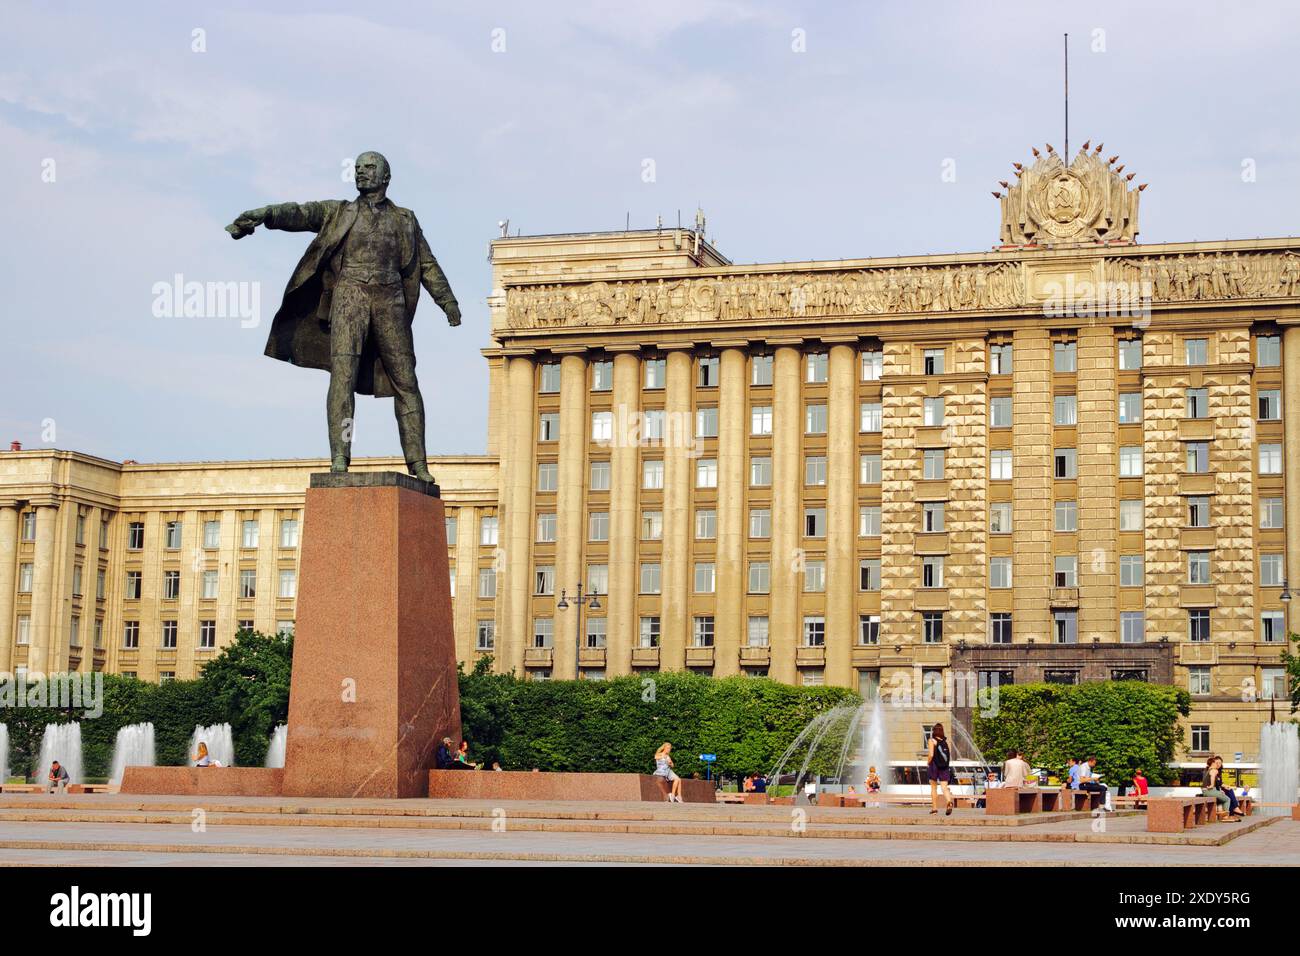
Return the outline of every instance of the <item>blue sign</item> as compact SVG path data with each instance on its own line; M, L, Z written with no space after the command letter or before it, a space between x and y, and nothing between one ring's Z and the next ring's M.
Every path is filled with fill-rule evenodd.
M715 754L700 754L699 759L704 762L715 762L717 758Z

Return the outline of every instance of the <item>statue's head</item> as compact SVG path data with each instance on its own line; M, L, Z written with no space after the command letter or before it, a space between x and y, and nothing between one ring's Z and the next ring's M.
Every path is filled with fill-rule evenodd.
M391 170L388 162L382 154L374 151L367 151L358 155L354 162L355 183L360 193L365 193L385 189L389 183L391 176Z

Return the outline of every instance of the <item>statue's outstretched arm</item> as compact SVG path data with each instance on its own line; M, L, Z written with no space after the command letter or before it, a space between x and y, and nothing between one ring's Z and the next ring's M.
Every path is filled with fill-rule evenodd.
M274 204L246 211L239 216L225 229L236 240L252 234L258 224L267 228L285 231L306 231L319 232L332 205L338 202L318 202Z

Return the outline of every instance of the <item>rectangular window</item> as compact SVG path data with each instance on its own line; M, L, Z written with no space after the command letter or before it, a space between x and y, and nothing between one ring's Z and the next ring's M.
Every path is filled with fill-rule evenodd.
M942 533L945 529L945 504L941 502L922 502L922 531L926 533Z
M695 420L695 434L697 438L716 438L718 434L718 408L714 406L702 406L697 408Z
M1187 555L1187 583L1191 585L1200 585L1209 584L1211 575L1210 555L1209 551L1189 551Z
M923 402L923 425L929 427L942 426L944 422L944 397L926 397Z
M561 385L561 369L559 363L551 362L539 364L539 393L556 393L560 391Z
M1053 614L1053 633L1055 644L1074 644L1078 642L1077 623L1077 610L1055 610Z
M804 593L820 593L825 591L825 560L806 560L804 568Z
M106 570L101 568L96 571L96 598L101 601L105 599L106 595Z
M1013 512L1012 503L1008 502L994 502L989 505L990 521L990 534L1008 534L1012 532L1012 516Z
M881 454L863 454L860 458L860 473L859 480L862 485L881 484Z
M765 594L770 593L770 563L765 561L750 561L748 568L748 593L759 594Z
M538 441L543 442L559 441L559 413L542 413L539 417Z
M1261 554L1260 559L1260 587L1281 587L1283 582L1283 554Z
M1008 557L993 557L990 562L990 570L989 587L995 589L1008 589L1012 587L1012 559Z
M1135 612L1121 612L1121 643L1144 643L1145 637L1144 612L1139 611Z
M944 588L944 558L941 554L934 556L923 556L922 564L921 587L926 588Z
M664 463L662 459L648 459L643 462L642 488L650 490L661 490L664 486Z
M826 536L826 508L805 508L804 513L804 537L822 538Z
M1012 450L995 450L990 453L990 480L1012 480Z
M1281 340L1279 336L1258 336L1256 340L1257 350L1257 365L1261 367L1278 367L1281 363Z
M860 575L859 590L868 592L879 591L881 586L881 560L878 558L860 559Z
M260 522L256 519L244 519L241 524L241 547L245 549L255 549L259 547L260 537Z
M1072 500L1061 500L1055 502L1054 511L1054 530L1058 532L1071 533L1077 531L1077 502Z
M990 614L990 644L1012 644L1012 614L1003 612Z
M825 643L825 617L808 615L803 617L803 647L823 647Z
M639 618L638 643L639 648L655 648L659 646L660 630L660 618L656 616L644 616Z
M772 460L770 456L753 456L750 462L750 487L769 487L772 482Z
M700 488L716 488L718 483L718 463L716 458L701 458L696 461L695 471L696 475L695 487Z
M1195 528L1210 527L1210 500L1208 496L1193 496L1187 498L1188 516L1188 526Z
M642 419L642 437L646 442L663 441L665 437L666 411L660 407L659 409L648 409L643 412Z
M1262 421L1273 421L1281 419L1281 399L1280 390L1276 389L1258 390L1257 397L1258 418Z
M19 576L18 593L27 594L31 593L33 589L34 573L34 565L30 563L22 563L19 568ZM128 586L130 579L130 574L134 573L138 575L139 572L128 572Z
M1283 499L1279 497L1260 498L1260 529L1280 529L1284 527L1284 518Z
M607 639L607 618L598 617L588 617L586 621L586 639L585 646L589 649L600 649L606 647Z
M695 538L699 540L711 540L717 538L717 513L715 509L698 509L695 516Z
M1144 555L1121 555L1119 559L1120 581L1120 587L1144 587Z
M125 599L130 600L137 600L141 597L142 577L142 572L138 571L127 571L125 583Z
M534 582L534 595L553 595L555 584L555 569L553 565L539 565L535 567Z
M714 616L695 616L693 620L693 646L699 648L714 647Z
M279 586L278 597L284 599L291 599L296 597L296 571L292 569L280 569L278 578Z
M1212 691L1211 676L1211 667L1203 665L1194 665L1188 667L1189 679L1189 691L1192 695L1201 696L1209 695Z
M1186 442L1185 454L1186 471L1190 474L1202 474L1208 472L1209 466L1208 458L1209 452L1209 442Z
M1208 642L1210 638L1210 611L1206 609L1188 609L1188 639L1192 642Z
M479 598L492 599L497 596L497 576L495 567L489 565L478 568L478 578L477 593Z
M666 379L666 359L646 359L644 363L645 375L645 389L661 389L665 387Z
M827 482L827 460L825 456L807 456L805 460L805 486L825 486Z
M1126 339L1118 341L1118 368L1122 371L1134 371L1142 368L1142 339Z
M880 615L859 615L859 645L878 645L880 633Z
M166 522L165 526L164 543L165 550L179 550L181 546L182 526L182 522L178 520Z
M98 539L98 548L107 550L109 538L109 519L105 518L100 520Z
M828 362L828 357L825 352L811 353L806 356L806 383L823 383L827 382Z
M209 619L199 621L199 649L204 650L208 650L215 649L216 641L216 621Z
M878 350L866 350L861 353L861 376L863 381L878 381L883 375L883 351Z
M1190 419L1204 419L1208 413L1208 390L1204 388L1187 388L1185 392L1185 409L1186 417Z
M558 462L540 462L538 466L537 491L541 493L555 492L558 488ZM449 536L448 542L449 546L454 543Z
M247 600L255 599L257 590L256 574L256 570L252 568L244 568L240 570L240 589L239 598Z
M20 613L17 617L16 643L20 646L29 646L31 642L31 624L30 615Z
M882 406L880 402L869 403L861 403L860 412L860 431L866 433L881 433L881 413Z
M752 406L751 411L751 434L757 436L772 435L772 406Z
M1281 643L1286 641L1284 612L1277 610L1266 610L1261 613L1261 640L1268 643Z
M1124 446L1120 448L1119 477L1143 477L1143 451L1142 446L1138 446Z
M945 349L926 349L923 353L923 374L928 375L942 375L945 371Z
M1054 477L1058 479L1071 480L1077 478L1077 459L1076 448L1057 448L1054 453Z
M533 618L533 636L532 647L542 649L553 647L554 633L554 618L542 617Z
M286 518L281 520L280 529L280 547L286 549L298 548L299 544L299 521L295 518ZM454 531L453 537L449 540L449 544L454 543ZM454 523L455 517L448 519Z
M494 515L486 515L482 517L480 524L480 546L496 546L498 542L498 518Z
M805 434L811 435L827 433L827 404L808 404L805 408Z
M1121 393L1119 397L1118 420L1120 424L1133 424L1142 422L1143 415L1142 396L1140 392L1133 392L1129 393Z
M611 464L608 460L592 460L590 467L590 491L610 491Z
M991 375L1011 375L1013 370L1013 346L1008 343L996 343L989 346L989 353L990 367L989 371Z
M755 386L768 386L772 385L773 359L771 355L755 355L752 359L752 372L751 383Z
M1261 667L1260 697L1264 700L1287 700L1289 696L1286 669L1277 667Z
M1142 531L1144 526L1144 503L1142 499L1124 499L1119 502L1119 530L1123 532L1135 532Z
M218 571L213 569L209 569L202 572L202 598L206 600L212 600L218 598L218 590L219 578Z
M643 594L661 594L661 580L660 563L643 562L640 566L640 584L639 591Z
M1057 555L1054 560L1054 586L1058 588L1077 588L1077 556L1071 555Z
M596 443L607 444L612 440L613 424L613 413L609 411L596 411L591 413L591 441Z
M990 428L1012 428L1012 398L1008 396L990 398Z
M144 522L135 521L128 524L128 550L137 551L142 550L144 545ZM28 512L25 516L24 533L27 529L27 520L30 515L31 536L23 540L34 540L35 534L35 517L34 512Z
M924 643L931 644L941 643L943 639L943 612L937 611L933 612L922 612L922 627Z
M164 620L162 623L162 649L167 650L175 650L177 646L178 632L178 624L176 620Z
M648 541L661 540L663 536L663 519L662 510L642 511L641 538Z
M536 517L536 541L542 543L552 543L556 541L557 535L558 519L556 513L539 513Z
M1054 426L1073 426L1077 424L1077 395L1059 395L1054 397Z
M923 449L923 480L939 480L944 479L945 449Z
M759 539L771 538L771 513L769 508L754 508L750 510L749 529L749 537Z
M1077 371L1076 347L1075 341L1057 341L1053 343L1054 371L1058 373L1073 373Z
M881 506L861 506L859 517L859 537L879 537L881 533Z
M592 391L608 391L613 389L613 362L608 360L600 360L592 362Z
M605 511L589 512L589 540L594 542L609 541L609 512Z
M180 574L178 570L165 570L163 577L163 600L177 600L180 595Z
M1210 738L1210 725L1199 724L1197 725L1191 725L1191 751L1195 753L1207 753L1211 751Z
M122 647L125 649L138 649L140 629L139 621L131 620L123 622L123 640Z
M706 356L698 358L698 381L700 387L716 387L719 382L720 359L716 356Z
M490 651L494 649L495 645L495 626L494 621L485 619L476 621L476 650L481 651Z
M1259 446L1259 474L1264 475L1282 474L1282 445L1278 443L1266 443Z
M1185 353L1185 366L1198 366L1207 364L1207 339L1200 338L1196 339L1184 339Z

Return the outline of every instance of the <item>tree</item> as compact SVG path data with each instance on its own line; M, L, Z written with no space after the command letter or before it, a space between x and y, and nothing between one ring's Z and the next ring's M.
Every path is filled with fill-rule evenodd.
M1190 694L1184 689L1135 681L1102 681L1076 685L1028 684L1000 688L997 712L985 717L977 711L973 719L976 743L991 761L1001 760L1011 748L1022 750L1031 764L1060 771L1071 757L1081 759L1094 754L1107 778L1116 783L1129 779L1139 766L1154 783L1163 784L1176 775L1168 766L1182 742L1183 730L1178 718L1190 714Z
M1283 649L1283 660L1285 665L1289 688L1292 714L1300 709L1300 653L1293 653L1288 646ZM1295 644L1300 651L1300 634L1288 632L1288 644Z
M262 766L272 732L277 723L287 722L292 656L292 637L283 634L271 635L241 629L229 646L202 667L200 681L205 696L231 725L237 765Z

